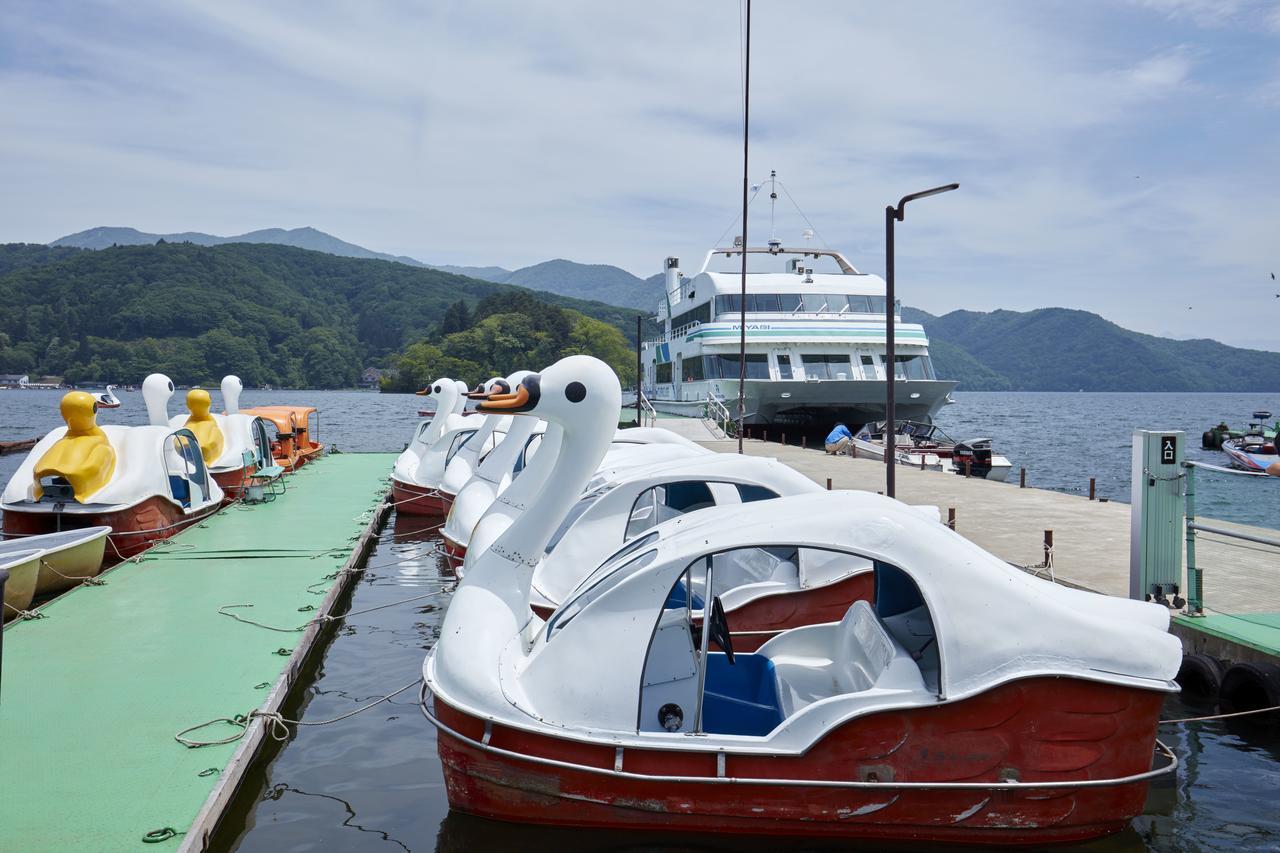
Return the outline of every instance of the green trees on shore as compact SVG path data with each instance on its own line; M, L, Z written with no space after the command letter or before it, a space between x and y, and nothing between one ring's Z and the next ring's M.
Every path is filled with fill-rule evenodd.
M250 385L332 388L354 386L363 367L446 363L441 358L459 359L451 373L463 378L507 372L523 365L542 367L545 354L590 351L627 370L631 360L616 356L632 347L620 328L633 335L634 311L547 294L543 300L524 289L386 261L348 258L278 245L234 244L206 247L181 242L148 246L124 246L94 251L0 244L0 372L62 375L68 383L137 383L150 372L165 372L180 384L212 383L232 371Z
M517 291L486 297L467 317L464 304L456 303L446 312L441 331L456 328L461 317L470 325L429 341L424 339L408 347L394 364L395 374L383 380L383 391L414 391L443 375L473 385L494 375L505 375L519 368L537 370L569 354L591 354L609 363L625 384L634 381L634 357L631 345L616 327L576 312L544 303L527 293Z

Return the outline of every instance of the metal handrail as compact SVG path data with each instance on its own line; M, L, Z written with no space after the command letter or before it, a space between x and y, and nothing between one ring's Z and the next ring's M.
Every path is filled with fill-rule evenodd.
M438 731L481 751L513 759L549 767L641 781L655 782L867 789L1016 791L1111 787L1144 782L1176 770L1179 762L1175 753L1161 741L1156 740L1156 754L1169 761L1164 766L1123 777L1032 782L1011 781L979 782L943 782L881 781L717 776L696 776L638 773L621 769L626 747L618 747L614 768L608 768L582 764L509 750L494 746L489 742L492 722L486 722L486 736L480 741L459 732L437 717L433 708L428 705L428 695L434 704L435 698L425 681L420 689L419 706L424 716ZM658 750L662 748L630 747L639 752ZM717 771L723 773L724 760L717 760ZM730 753L720 750L714 754L727 757Z
M642 422L638 425L650 427L656 426L657 416L656 410L647 398L644 396L642 388L638 384L636 392L641 406L641 414Z
M738 424L737 418L730 413L723 399L719 397L713 391L708 393L708 397L704 409L704 418L716 424L727 437L736 437Z

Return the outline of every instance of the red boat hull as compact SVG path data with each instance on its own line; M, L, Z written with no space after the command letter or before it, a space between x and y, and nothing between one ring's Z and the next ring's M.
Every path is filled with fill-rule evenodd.
M393 479L393 502L398 513L412 515L437 516L443 516L447 513L440 494L437 490L423 487Z
M4 513L4 532L8 535L34 535L103 525L112 527L105 550L103 565L110 566L143 552L157 542L164 541L187 527L204 519L220 509L221 504L213 504L195 513L185 514L171 502L159 496L154 496L124 510L95 514L81 514L9 511Z
M446 561L449 567L455 571L463 564L468 547L455 542L446 534L441 533L441 537Z
M451 510L457 495L441 490L440 495L441 504L445 510L443 514L447 516Z
M210 472L214 480L222 490L224 494L224 502L229 503L240 498L243 493L244 482L256 472L256 465L251 465L244 468L227 471L215 472Z
M879 713L848 722L828 734L802 757L776 757L727 753L722 775L739 778L900 782L983 782L993 787L978 789L884 789L643 779L635 776L717 777L716 753L628 748L621 757L623 776L612 772L620 758L613 745L587 743L493 725L486 742L495 749L576 764L583 769L550 766L485 750L485 722L436 700L434 713L461 738L442 730L437 741L452 809L505 821L581 827L847 838L851 840L1034 846L1081 841L1120 831L1144 808L1146 780L1098 787L998 789L1001 780L1051 782L1128 777L1150 770L1162 693L1072 679L1043 677L1005 684L977 697L927 708Z

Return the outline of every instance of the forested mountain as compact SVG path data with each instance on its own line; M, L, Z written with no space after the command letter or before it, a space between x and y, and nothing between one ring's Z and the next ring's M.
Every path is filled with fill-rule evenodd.
M422 267L428 266L413 258L376 252L340 239L311 227L288 229L275 228L263 229L234 236L224 237L198 232L185 232L166 234L147 233L128 227L98 227L59 238L48 245L55 247L76 247L86 249L100 249L130 245L152 245L162 240L169 243L184 242L207 246L241 243L282 245L322 252L344 257L387 260Z
M207 246L235 243L262 243L291 246L347 257L394 261L492 282L506 283L575 298L653 311L662 294L662 275L643 280L616 266L596 264L581 264L559 258L513 271L495 266L475 267L428 264L411 257L381 253L350 243L311 227L289 229L271 228L225 238L196 231L165 234L149 233L126 227L97 227L56 239L49 246L99 249L129 245L152 245L162 240L168 243L185 242Z
M549 352L545 341L534 339L538 324L566 332L558 351L589 352L606 357L625 378L635 372L630 350L635 328L635 311L517 288L384 261L353 259L276 245L231 244L207 248L187 242L72 252L51 262L14 269L0 277L0 371L63 375L70 382L107 381L131 383L156 370L183 384L215 380L228 371L239 374L247 383L323 387L352 387L362 366L391 364L410 344L444 337L443 320L451 306L477 307L488 296L490 326L502 334L511 363L489 364L462 339L458 356L475 375L458 377L476 382L485 371L506 372L516 364L542 365L521 356ZM0 258L31 259L32 246L0 246ZM0 259L0 269L14 265Z
M1091 312L1061 308L1048 308L1025 312L1000 310L992 312L957 311L937 317L915 309L903 308L903 321L924 323L937 375L960 380L962 390L1213 391L1280 391L1280 353L1236 348L1211 340L1171 340L1127 330Z

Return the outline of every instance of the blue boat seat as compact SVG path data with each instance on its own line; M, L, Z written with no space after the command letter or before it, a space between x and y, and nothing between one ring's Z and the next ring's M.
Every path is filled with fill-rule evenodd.
M708 661L702 707L703 730L710 733L755 736L767 735L785 718L780 708L777 681L773 661L760 655L741 653L735 655L735 663L730 666L726 654L713 652L708 654Z
M190 483L184 476L169 474L169 481L172 497L184 507L190 507Z

